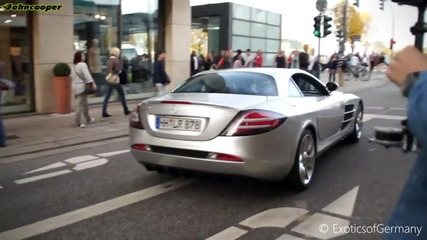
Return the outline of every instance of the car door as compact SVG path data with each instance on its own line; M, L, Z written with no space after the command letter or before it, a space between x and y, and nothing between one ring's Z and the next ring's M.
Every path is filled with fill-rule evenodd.
M316 113L316 117L317 131L320 139L326 139L334 135L340 131L340 127L342 122L344 111L344 106L342 105L331 96L330 93L322 83L318 80L311 76L307 74L301 73L297 73L292 75L292 79L296 84L304 96L308 101L303 101L310 104L312 106L306 106L313 109Z

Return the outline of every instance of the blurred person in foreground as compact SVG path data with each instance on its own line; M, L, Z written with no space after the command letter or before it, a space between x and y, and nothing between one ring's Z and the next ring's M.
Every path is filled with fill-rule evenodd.
M400 52L396 54L387 71L386 74L391 81L401 88L405 96L408 92L408 128L421 145L417 159L415 163L403 190L396 208L392 214L387 225L399 228L407 228L412 227L423 228L418 236L413 230L411 233L402 233L405 231L395 231L385 235L385 239L390 240L395 240L427 239L427 142L427 56L414 47L411 46L404 49ZM415 82L406 80L409 75L417 72L421 73Z

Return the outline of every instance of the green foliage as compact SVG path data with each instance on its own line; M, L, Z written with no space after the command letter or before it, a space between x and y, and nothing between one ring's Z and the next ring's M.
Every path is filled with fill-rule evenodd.
M54 66L53 71L53 75L59 77L66 76L70 76L71 72L71 70L67 63L58 63Z

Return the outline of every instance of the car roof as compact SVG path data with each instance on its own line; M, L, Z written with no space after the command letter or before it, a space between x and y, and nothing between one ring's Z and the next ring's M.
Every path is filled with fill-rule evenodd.
M298 69L279 68L267 67L263 67L259 68L237 68L233 69L215 70L211 70L202 72L196 75L208 74L211 73L232 72L239 72L256 73L260 73L269 75L275 78L282 77L290 78L293 74L300 73L308 74L308 72Z

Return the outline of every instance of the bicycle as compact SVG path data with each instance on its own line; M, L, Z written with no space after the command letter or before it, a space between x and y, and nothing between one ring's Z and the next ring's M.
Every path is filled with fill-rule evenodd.
M349 68L347 72L346 73L346 81L349 81L353 79L353 78L356 80L367 81L370 79L371 75L370 69L369 69L367 64L359 64L356 66L349 66Z

